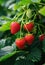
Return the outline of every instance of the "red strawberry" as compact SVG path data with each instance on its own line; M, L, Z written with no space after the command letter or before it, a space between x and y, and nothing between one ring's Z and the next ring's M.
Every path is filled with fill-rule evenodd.
M20 39L16 39L15 44L16 42L16 46L20 49L24 49L25 45L25 39L23 38L18 38Z
M34 39L34 35L32 34L27 34L25 37L25 39L29 46L30 45L33 43Z
M16 34L20 29L20 24L17 22L12 22L10 27L11 31L12 34Z
M44 40L45 36L45 34L43 34L39 36L39 40L42 41Z
M30 31L32 31L34 26L34 24L35 23L32 22L24 24L24 29Z

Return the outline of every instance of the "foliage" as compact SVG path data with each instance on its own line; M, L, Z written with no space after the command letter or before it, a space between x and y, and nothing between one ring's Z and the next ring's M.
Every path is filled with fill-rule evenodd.
M36 63L40 61L41 61L42 56L43 52L45 56L45 38L42 42L40 41L39 40L39 35L44 34L45 34L45 0L6 0L8 1L4 0L0 0L0 62L1 64L5 63L3 64L7 65L6 62L11 64L8 65L18 65L18 64L21 65L19 64L24 65L22 64L27 65L35 65L35 61ZM31 21L34 22L34 26L35 25L33 30L30 32L28 33L33 33L35 35L35 39L32 45L27 47L25 50L21 50L17 48L15 42L16 38L19 38L21 33L21 37L24 37L26 33L27 33L29 32L22 29L20 29L22 30L17 33L13 35L11 34L10 29L10 25L13 21L17 21L19 23L23 25L29 21L30 23ZM12 60L13 64L10 63L12 62L8 61L12 56L13 58L13 60ZM13 61L14 60L14 63Z

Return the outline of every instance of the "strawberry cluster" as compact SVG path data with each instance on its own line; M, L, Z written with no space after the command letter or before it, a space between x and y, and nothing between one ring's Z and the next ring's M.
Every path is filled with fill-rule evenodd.
M31 45L33 42L35 38L33 34L26 34L25 36L21 38L17 38L15 41L16 45L19 49L24 49L25 48L25 44ZM15 34L19 31L20 31L21 26L20 25L18 22L12 22L10 27L11 33L11 34ZM24 24L23 28L25 29L23 30L29 31L29 32L33 30L34 26L34 24L35 23L32 22ZM39 36L39 40L42 41L44 40L45 36L45 34L43 34Z

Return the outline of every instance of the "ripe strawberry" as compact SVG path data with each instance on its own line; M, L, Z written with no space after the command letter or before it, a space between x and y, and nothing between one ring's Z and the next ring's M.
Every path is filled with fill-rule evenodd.
M32 31L34 26L34 24L35 23L32 22L24 24L24 29L30 31Z
M15 44L16 42L16 46L20 49L24 49L25 45L25 39L23 38L18 38L20 39L16 39Z
M12 22L10 27L11 31L12 34L16 34L20 29L20 24L17 22Z
M43 34L39 36L39 40L42 41L44 40L45 36L45 34Z
M34 39L34 35L32 34L27 34L25 37L25 39L28 45L31 45L33 43Z

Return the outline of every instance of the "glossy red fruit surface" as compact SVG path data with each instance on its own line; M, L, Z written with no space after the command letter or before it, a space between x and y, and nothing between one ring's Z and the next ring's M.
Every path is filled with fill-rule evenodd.
M32 22L24 24L24 29L30 31L32 31L34 26L34 24L35 23Z
M25 39L28 45L31 45L33 43L34 39L34 35L32 34L27 34L25 37Z
M11 32L11 34L16 34L20 29L20 24L17 22L12 22L10 26Z
M20 39L16 39L15 44L16 42L16 46L20 49L24 49L25 45L25 38L18 38Z
M44 40L45 36L45 34L43 34L39 36L39 40L42 41Z

